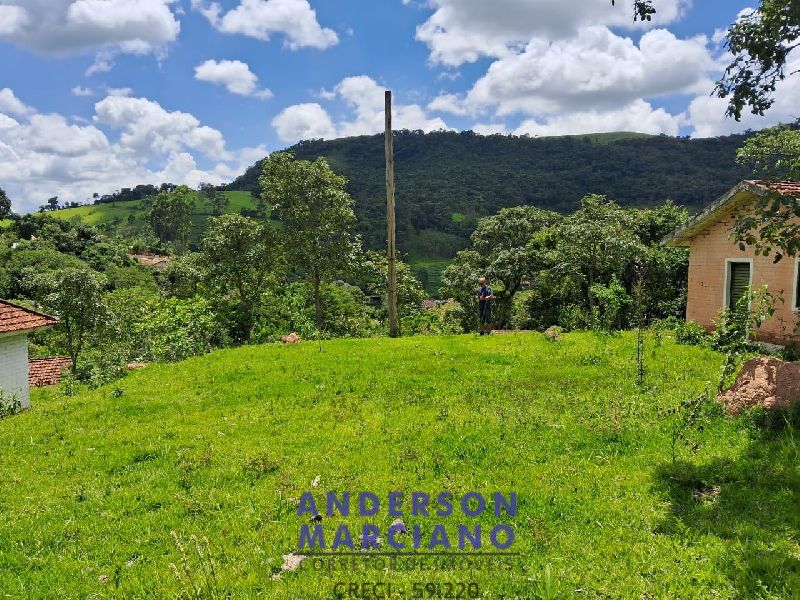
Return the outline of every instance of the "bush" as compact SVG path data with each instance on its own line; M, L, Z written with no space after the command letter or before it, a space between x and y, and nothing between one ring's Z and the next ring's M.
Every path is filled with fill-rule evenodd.
M585 311L581 306L574 304L570 304L560 309L558 319L558 323L564 330L569 331L580 330L589 328L592 322L591 318L587 315Z
M789 407L768 409L762 406L755 406L744 412L742 416L744 424L753 435L773 435L778 434L786 430L792 430L800 428L800 402L795 401Z
M605 331L612 331L622 327L622 317L625 310L632 304L632 299L617 278L613 277L609 285L596 284L590 287L589 293L595 302L591 316L593 328Z
M162 302L140 326L139 334L147 340L147 357L157 361L172 362L208 352L214 348L225 345L225 335L210 302L199 296L188 299L171 298Z
M463 309L460 304L451 299L440 305L422 308L406 316L401 319L401 332L405 335L454 335L463 333Z
M381 325L374 317L375 310L369 306L365 294L358 288L342 282L330 284L326 283L321 286L321 299L324 323L322 332L315 326L315 311L311 285L305 282L296 282L272 292L262 303L262 308L254 328L253 342L261 343L272 341L293 331L298 333L303 339L319 339L337 337L369 337L381 333Z
M675 341L680 344L701 346L709 343L711 337L704 327L692 321L677 321L674 326L673 330L675 334Z

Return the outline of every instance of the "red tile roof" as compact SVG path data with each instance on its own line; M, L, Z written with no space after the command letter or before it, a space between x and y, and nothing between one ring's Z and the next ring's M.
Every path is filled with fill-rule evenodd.
M21 331L25 331L55 325L58 323L56 318L13 304L0 299L0 334Z
M794 197L800 196L800 182L768 182L760 180L744 180L737 185L720 198L662 240L662 244L675 247L688 246L691 239L699 233L703 231L711 224L729 215L743 203L758 197L764 197L770 189L783 196Z
M796 196L800 195L800 182L779 182L771 183L758 180L747 180L747 182L762 188L778 192L779 194L787 196Z
M71 364L71 358L62 356L39 359L31 359L29 362L29 371L28 380L30 386L37 387L52 385L59 383L63 370L69 368Z

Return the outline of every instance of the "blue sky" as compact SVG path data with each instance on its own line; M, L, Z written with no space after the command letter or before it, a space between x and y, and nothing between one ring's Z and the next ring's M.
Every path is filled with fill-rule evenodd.
M778 89L778 102L766 118L747 117L741 124L724 119L724 102L708 96L726 60L720 34L751 3L727 0L656 0L659 15L649 26L634 25L629 0L584 0L581 11L562 0L173 0L0 0L0 186L7 190L17 210L32 210L51 195L78 201L136 183L228 181L261 156L306 137L336 137L380 131L383 88L395 90L397 127L416 129L473 129L479 132L542 135L627 130L706 137L769 125L796 117L793 100L800 91L793 80Z

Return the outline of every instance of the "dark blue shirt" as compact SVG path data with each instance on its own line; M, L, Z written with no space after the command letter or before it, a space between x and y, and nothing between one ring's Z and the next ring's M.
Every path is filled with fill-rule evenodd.
M493 292L491 287L487 285L485 288L479 288L477 292L477 296L479 300L479 302L484 303L487 301L486 298L492 296Z

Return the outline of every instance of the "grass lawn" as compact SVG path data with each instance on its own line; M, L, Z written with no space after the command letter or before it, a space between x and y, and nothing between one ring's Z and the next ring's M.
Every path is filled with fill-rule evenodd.
M148 367L113 385L67 398L56 388L35 391L31 411L0 421L0 590L6 597L99 598L175 597L187 591L169 567L182 561L171 531L181 540L194 576L203 582L202 565L189 536L208 537L220 597L331 598L337 581L388 581L409 591L413 582L476 582L486 598L788 598L800 596L800 467L796 443L788 433L768 441L752 438L738 422L715 413L696 438L697 450L681 444L675 464L671 455L671 425L662 411L702 392L717 376L722 358L712 351L652 341L647 353L648 389L640 394L635 385L635 338L575 333L554 344L537 334L335 341L294 346L264 346L222 351L177 364ZM514 525L519 563L509 571L464 573L371 571L360 575L315 572L311 560L275 581L284 555L297 547L300 524L293 500L309 489L319 497L328 491L374 491L385 501L390 491L454 492L519 492L519 514L499 520ZM424 537L436 522L455 529L465 518L424 519L406 516L406 525L422 524ZM364 519L335 517L322 521L328 536L344 521L356 530ZM384 509L374 520L383 529L393 520ZM498 519L487 513L477 520L489 529ZM693 494L719 485L719 495Z

